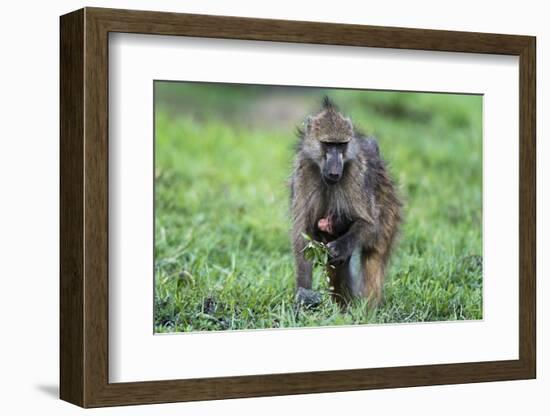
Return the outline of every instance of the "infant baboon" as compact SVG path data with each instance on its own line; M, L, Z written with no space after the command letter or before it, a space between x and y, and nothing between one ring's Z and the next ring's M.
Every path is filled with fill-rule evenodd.
M314 304L320 299L312 290L312 265L304 256L305 242L303 232L316 240L326 243L329 253L328 272L336 300L344 303L353 297L366 297L371 305L377 305L381 301L385 270L401 219L401 203L392 180L380 155L378 145L374 138L365 137L356 130L349 118L344 117L326 96L321 111L306 118L303 129L299 129L299 141L291 183L292 240L296 263L297 296L299 303Z

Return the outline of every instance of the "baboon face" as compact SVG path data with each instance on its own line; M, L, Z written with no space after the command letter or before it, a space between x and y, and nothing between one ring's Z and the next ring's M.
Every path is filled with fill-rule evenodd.
M322 174L323 179L329 186L338 183L343 176L347 143L322 143L321 146L322 146L324 155L320 165L320 169Z
M354 139L347 143L340 143L322 142L313 139L307 140L307 137L302 146L302 150L305 156L316 164L319 169L320 174L324 182L328 185L333 185L338 183L344 175L346 164L354 158L354 152L355 144Z
M321 111L314 115L307 117L304 123L305 127L302 138L301 148L304 156L316 164L323 180L328 185L335 185L344 177L346 163L350 160L354 158L356 144L354 137L354 130L353 125L350 119L339 112L331 101L325 97Z

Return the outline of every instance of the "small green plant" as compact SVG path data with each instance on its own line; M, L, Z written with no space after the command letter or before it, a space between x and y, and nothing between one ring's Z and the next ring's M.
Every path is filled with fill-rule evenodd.
M323 280L330 284L330 279L328 273L327 266L328 264L330 268L335 266L329 265L329 251L327 245L321 242L315 240L310 236L304 233L302 233L303 238L307 241L307 243L303 250L305 258L312 263L314 269L318 269L322 275ZM333 290L333 288L329 288L329 290Z

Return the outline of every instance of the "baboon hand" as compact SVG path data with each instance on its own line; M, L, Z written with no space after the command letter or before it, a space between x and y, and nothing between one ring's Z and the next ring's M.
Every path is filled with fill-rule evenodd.
M340 238L328 243L327 246L329 254L329 263L335 265L339 265L343 263L348 260L351 256L353 251L353 247L344 239Z

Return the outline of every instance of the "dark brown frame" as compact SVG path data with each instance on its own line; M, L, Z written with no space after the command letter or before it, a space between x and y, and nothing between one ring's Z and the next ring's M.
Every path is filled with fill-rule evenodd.
M60 17L60 58L61 74L60 106L61 160L60 273L60 398L80 406L90 407L342 391L536 378L536 283L535 268L536 234L535 119L536 91L535 86L536 38L528 36L459 32L215 16L91 8L85 8ZM520 124L518 149L520 156L520 195L519 340L519 359L515 360L281 374L109 384L108 375L108 38L109 32L117 32L357 46L511 55L520 56Z

